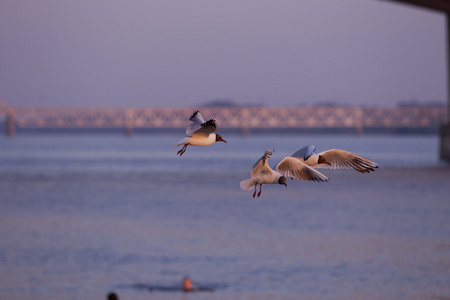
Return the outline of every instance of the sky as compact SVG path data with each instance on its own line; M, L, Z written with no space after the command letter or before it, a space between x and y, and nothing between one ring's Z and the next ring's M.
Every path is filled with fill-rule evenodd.
M324 104L332 102L345 105L384 106L396 105L400 101L439 102L446 103L447 93L446 20L444 14L384 0L153 0L79 0L75 1L47 0L2 0L0 4L0 97L11 106L116 107L177 107L196 106L217 100L229 100L239 105L292 106Z

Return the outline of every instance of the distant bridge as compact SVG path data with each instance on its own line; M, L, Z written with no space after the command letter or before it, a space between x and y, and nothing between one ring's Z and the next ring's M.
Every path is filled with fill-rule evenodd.
M447 109L443 107L433 107L419 106L386 108L376 107L211 107L189 108L46 108L14 108L3 106L0 110L0 115L6 115L6 126L8 135L14 135L15 128L50 128L54 129L85 128L124 128L129 134L136 128L186 128L190 123L188 119L195 109L199 109L206 119L214 118L218 123L220 128L235 128L247 132L252 129L294 128L311 129L341 128L355 129L358 133L370 128L385 129L393 128L398 129L434 129L438 130L439 126L447 121Z

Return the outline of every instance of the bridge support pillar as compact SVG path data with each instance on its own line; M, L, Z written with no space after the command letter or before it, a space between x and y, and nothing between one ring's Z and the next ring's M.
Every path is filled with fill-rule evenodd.
M444 160L450 163L450 122L446 124L442 125L440 129L440 159Z
M125 136L127 137L131 137L133 134L133 127L130 125L126 125L125 128Z
M448 162L446 163L450 163L450 13L446 13L447 33L447 123L441 125L440 132L440 159Z
M10 137L13 137L15 134L15 115L13 110L9 110L7 113L6 118L6 135Z
M125 134L127 137L131 137L133 134L133 122L134 114L135 114L133 109L127 109L125 112Z
M241 132L243 136L248 136L249 134L249 128L246 126L242 126L241 128Z

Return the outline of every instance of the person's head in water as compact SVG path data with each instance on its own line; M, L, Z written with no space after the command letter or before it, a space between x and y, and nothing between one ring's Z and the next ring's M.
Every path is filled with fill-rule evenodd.
M183 283L182 281L183 286L183 290L186 291L191 291L192 289L192 283L189 277L187 276L183 278Z
M107 296L107 300L117 300L119 299L116 293L112 292L110 292Z

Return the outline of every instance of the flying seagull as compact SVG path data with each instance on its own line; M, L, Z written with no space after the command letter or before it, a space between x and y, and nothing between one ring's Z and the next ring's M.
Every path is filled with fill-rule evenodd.
M377 163L364 157L354 154L350 152L338 149L332 149L317 153L315 145L309 145L299 150L292 155L300 161L314 168L341 169L348 169L352 168L361 173L369 173L379 167Z
M189 119L192 123L187 127L186 132L186 137L178 142L173 148L183 145L182 149L177 152L180 156L186 151L188 145L195 146L207 146L219 141L227 143L220 135L215 133L218 129L217 122L213 119L206 121L204 119L200 112L196 110Z
M266 149L263 156L253 165L251 172L251 178L240 182L240 187L245 190L250 190L254 187L253 199L256 195L259 198L261 194L262 184L279 184L287 186L286 181L286 176L294 177L298 179L313 181L323 182L329 179L324 175L293 157L287 157L280 161L274 171L268 164L268 160L273 151ZM257 194L257 186L259 183L260 189Z

